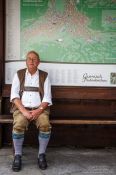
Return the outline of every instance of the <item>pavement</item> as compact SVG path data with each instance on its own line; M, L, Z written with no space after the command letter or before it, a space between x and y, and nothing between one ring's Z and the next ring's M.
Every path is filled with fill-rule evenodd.
M40 170L37 165L37 156L38 148L24 147L23 152L23 158L22 156L23 165L22 170L19 172L13 172L11 168L13 159L13 151L11 147L4 148L0 149L0 175L52 175L116 175L116 148L95 149L83 149L72 147L61 147L55 148L57 147L48 148L47 153L48 169L46 170Z

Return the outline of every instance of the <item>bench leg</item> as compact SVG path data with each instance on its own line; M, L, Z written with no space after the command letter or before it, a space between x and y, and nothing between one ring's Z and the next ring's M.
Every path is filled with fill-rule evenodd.
M2 124L0 124L0 149L2 146ZM2 111L2 97L0 95L0 115Z
M2 125L0 123L0 149L2 146Z

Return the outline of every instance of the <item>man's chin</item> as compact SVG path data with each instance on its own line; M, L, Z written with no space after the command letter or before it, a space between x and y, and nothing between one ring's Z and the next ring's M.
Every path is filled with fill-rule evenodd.
M35 67L33 66L29 66L28 69L35 69Z
M30 71L36 71L38 69L33 66L29 66L28 69Z

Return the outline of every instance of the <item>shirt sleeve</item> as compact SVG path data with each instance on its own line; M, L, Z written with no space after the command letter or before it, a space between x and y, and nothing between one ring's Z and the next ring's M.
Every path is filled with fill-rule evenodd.
M42 102L46 102L49 103L49 106L52 105L52 100L51 89L51 85L48 75L44 83L44 96Z
M11 101L15 98L20 98L19 93L20 88L20 84L19 79L17 74L17 72L14 76L11 88L11 92L10 101L13 102Z

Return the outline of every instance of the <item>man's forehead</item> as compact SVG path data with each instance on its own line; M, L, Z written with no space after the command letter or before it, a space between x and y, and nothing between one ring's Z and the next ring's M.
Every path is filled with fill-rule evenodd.
M28 52L27 57L33 57L38 58L38 56L34 53L29 53Z

